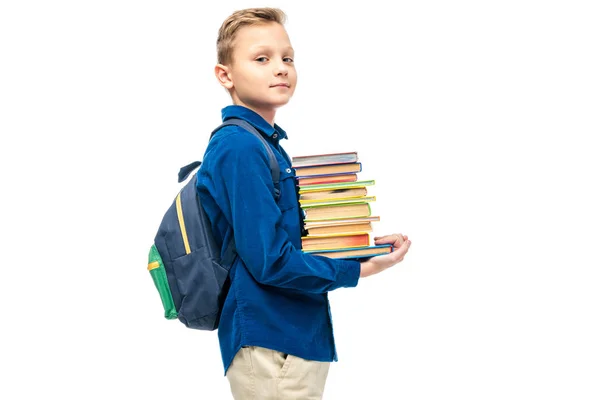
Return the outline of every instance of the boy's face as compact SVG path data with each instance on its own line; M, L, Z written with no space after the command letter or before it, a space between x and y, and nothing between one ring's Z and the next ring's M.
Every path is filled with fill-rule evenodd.
M293 61L294 53L288 36L283 26L274 22L242 27L238 32L233 44L232 62L227 67L228 75L227 85L222 80L222 84L230 90L234 104L242 105L259 112L271 113L288 102L295 91L297 76Z

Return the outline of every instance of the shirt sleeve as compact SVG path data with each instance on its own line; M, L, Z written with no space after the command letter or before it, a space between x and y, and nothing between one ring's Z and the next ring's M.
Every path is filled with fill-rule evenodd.
M214 151L213 166L218 168L211 168L214 191L213 196L220 207L233 230L237 253L253 277L261 284L313 293L323 293L342 287L353 287L357 285L360 273L360 263L355 260L339 260L307 254L294 247L282 225L282 213L273 195L274 190L267 152L260 140L253 136L241 133L234 133L219 141Z

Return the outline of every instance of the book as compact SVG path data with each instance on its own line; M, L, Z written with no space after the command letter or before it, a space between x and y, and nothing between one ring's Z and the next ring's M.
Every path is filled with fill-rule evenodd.
M328 206L336 205L341 204L352 204L370 202L377 200L375 196L361 196L363 197L345 199L347 198L337 199L330 199L312 200L308 200L300 201L300 207L303 208L313 207Z
M305 253L337 259L355 259L366 258L390 253L393 249L391 245L375 245L369 240L373 227L373 222L379 221L380 217L371 215L371 202L375 201L375 196L368 194L368 186L374 185L375 180L359 180L358 176L363 167L356 152L320 154L292 158L292 166L295 171L299 205L302 211L303 224L302 249Z
M392 245L373 245L373 246L328 250L322 250L306 251L306 253L314 255L337 259L350 258L369 258L374 256L388 254L393 251Z
M345 152L341 153L334 153L314 155L292 157L292 168L310 166L325 165L345 163L354 163L358 161L357 152Z
M307 185L320 184L324 184L344 182L350 182L357 181L357 174L342 174L336 175L322 176L303 178L296 178L297 182L300 187Z
M313 227L333 226L351 224L380 221L380 216L368 216L366 217L339 219L326 220L306 221L304 223L305 229Z
M325 236L335 234L363 233L372 232L372 227L371 222L360 222L362 223L346 224L335 225L315 226L306 228L307 234L308 237L317 236Z
M355 198L364 197L367 195L367 189L364 187L357 188L342 189L322 190L318 191L304 192L299 194L299 203L308 203L317 201L321 201L339 199L351 199Z
M315 166L303 167L295 168L296 177L310 177L328 175L340 174L357 173L362 170L362 165L359 161L355 163Z
M360 217L367 217L371 215L371 209L369 203L351 203L349 204L338 204L327 206L310 206L303 208L305 221L329 219L355 218Z
M306 251L315 250L326 250L333 249L350 248L368 246L370 242L370 238L368 233L363 233L359 234L352 234L342 235L324 236L310 237L306 236L301 238L302 244L302 249Z
M322 191L328 191L340 189L363 188L363 187L370 186L375 184L375 180L360 180L362 181L339 182L335 182L323 184L316 184L302 185L299 189L299 193L315 192Z

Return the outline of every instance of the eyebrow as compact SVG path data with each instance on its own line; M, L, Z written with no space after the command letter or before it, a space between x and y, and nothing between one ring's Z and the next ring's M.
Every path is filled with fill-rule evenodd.
M265 45L261 45L251 48L251 51L254 52L258 52L268 50L272 50L272 47ZM284 50L284 52L294 52L294 50L291 46L287 46Z

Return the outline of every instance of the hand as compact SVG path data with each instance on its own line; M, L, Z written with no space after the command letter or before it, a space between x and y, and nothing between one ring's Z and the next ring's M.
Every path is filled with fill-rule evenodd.
M365 261L361 262L361 266L360 277L362 278L376 274L395 265L403 260L410 247L411 242L406 235L398 234L392 234L380 237L375 237L374 241L376 245L387 244L393 244L394 250L390 254L375 256Z

